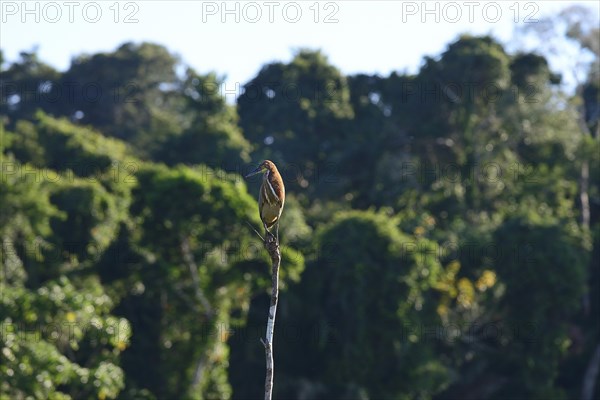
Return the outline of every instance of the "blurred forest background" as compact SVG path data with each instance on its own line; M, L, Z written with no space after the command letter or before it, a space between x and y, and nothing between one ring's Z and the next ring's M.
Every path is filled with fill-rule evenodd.
M600 353L600 257L599 36L597 22L589 23L585 9L571 8L519 33L547 44L562 41L578 49L577 71L552 71L548 62L553 50L540 47L538 52L509 51L493 37L462 36L450 42L443 53L424 60L418 74L344 75L319 50L299 49L290 61L266 63L233 103L225 99L222 76L195 72L164 47L150 43L126 43L111 52L77 56L67 71L57 71L29 51L13 63L1 62L2 172L0 183L1 282L0 398L245 399L262 397L265 371L264 351L258 339L264 332L269 300L270 272L267 254L244 221L260 226L255 199L260 178L245 181L242 176L264 159L274 160L284 177L288 194L280 231L283 250L281 295L275 332L275 399L417 399L598 398ZM565 72L579 77L576 88L566 91L560 80Z

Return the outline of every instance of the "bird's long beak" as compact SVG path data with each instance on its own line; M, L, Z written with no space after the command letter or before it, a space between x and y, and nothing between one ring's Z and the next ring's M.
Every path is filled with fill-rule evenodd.
M262 172L262 170L260 166L258 166L258 167L245 176L245 178L249 178L249 177L253 176Z

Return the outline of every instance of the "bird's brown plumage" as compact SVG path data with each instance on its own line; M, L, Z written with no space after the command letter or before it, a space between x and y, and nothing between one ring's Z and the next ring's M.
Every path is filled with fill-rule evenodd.
M258 167L264 171L263 180L259 194L259 215L266 228L270 229L278 222L282 212L285 200L285 187L281 176L275 164L269 160L266 160Z

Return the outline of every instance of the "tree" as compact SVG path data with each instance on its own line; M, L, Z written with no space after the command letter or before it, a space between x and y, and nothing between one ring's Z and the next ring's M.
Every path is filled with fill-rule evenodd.
M340 159L336 150L345 144L346 138L343 126L353 115L349 102L349 93L346 80L337 68L330 65L324 55L317 51L299 50L289 64L277 62L269 64L263 67L257 76L244 86L244 93L238 98L238 110L240 117L240 124L245 136L252 142L260 145L261 150L256 153L254 158L271 159L277 164L282 166L281 171L287 187L291 192L306 191L313 192L327 190L327 183L323 176L335 177Z
M55 111L57 106L56 93L60 73L50 66L39 60L36 49L30 52L21 52L19 60L9 65L6 69L2 66L0 77L0 114L7 117L8 127L13 128L17 120L32 118L38 108Z
M2 256L0 260L0 326L2 330L0 337L0 372L3 378L0 388L0 397L15 398L34 396L41 398L79 398L83 397L116 398L124 384L124 372L119 366L120 353L127 347L131 333L128 321L111 314L113 304L96 278L72 273L78 266L78 261L85 262L85 257L79 258L78 250L94 244L88 235L93 232L94 224L84 224L80 227L82 235L68 245L60 240L66 237L55 228L57 222L74 218L90 213L103 219L97 203L88 204L83 214L71 209L66 209L60 201L56 202L54 187L41 177L48 173L17 161L7 148L2 167L13 166L12 173L3 174L0 183L0 238L2 242ZM74 200L68 188L78 186L66 183L61 195L66 202ZM23 169L29 173L23 176Z
M223 81L214 74L200 75L192 69L188 69L181 90L185 103L183 111L190 121L190 125L179 135L170 137L158 150L154 158L172 165L179 163L190 164L202 164L225 171L242 173L250 160L249 154L252 146L245 138L237 125L238 119L236 109L232 106L227 104L220 91Z
M351 212L336 215L320 233L316 242L318 256L309 264L299 285L292 286L282 301L278 317L279 336L275 337L275 345L278 349L278 372L276 376L275 397L297 397L301 393L308 398L340 397L361 398L407 398L418 395L429 399L447 383L447 369L433 357L433 346L436 339L420 336L420 324L432 326L437 322L436 302L430 291L441 271L440 265L429 253L433 243L402 234L390 219L383 215L370 212ZM231 366L232 371L249 368L250 359L243 361L237 357L238 364ZM249 397L252 393L237 393L238 398ZM264 315L260 314L257 322L264 320Z
M239 177L211 170L204 166L200 169L178 166L172 169L159 165L146 165L136 175L138 183L134 191L131 212L140 230L131 236L136 237L135 246L144 257L139 263L133 265L128 279L143 289L138 293L129 293L122 300L120 310L132 318L134 330L149 332L133 341L132 352L125 357L126 370L132 371L130 386L138 388L147 388L158 397L229 398L231 390L227 382L228 348L226 341L230 331L230 314L233 310L246 309L253 283L262 281L253 274L265 274L264 287L268 286L267 262L258 245L252 244L249 232L243 221L249 218L258 225L254 204ZM290 271L300 268L302 261L289 262ZM149 367L145 361L149 358L161 361ZM144 366L144 374L138 374L140 364Z
M140 154L147 157L159 144L171 135L180 133L185 121L179 119L176 112L179 101L176 91L178 80L174 69L179 61L162 46L148 43L125 43L114 52L80 56L74 59L70 68L61 77L59 84L60 89L69 93L68 101L61 102L60 114L73 118L79 123L92 125L106 135L122 139L134 145L134 149Z
M575 315L581 305L580 300L585 284L585 273L588 261L586 241L574 221L558 221L532 214L509 219L498 228L494 239L496 243L502 243L503 255L498 260L496 269L500 280L507 286L502 301L506 318L506 329L515 333L515 341L511 342L511 351L499 358L504 361L498 364L509 378L497 396L527 396L551 398L565 395L556 385L559 361L566 352L569 342L567 327L569 318ZM519 373L514 373L515 367Z

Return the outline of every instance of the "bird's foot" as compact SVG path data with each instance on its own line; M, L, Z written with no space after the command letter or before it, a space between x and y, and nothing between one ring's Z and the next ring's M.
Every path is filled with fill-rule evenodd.
M265 240L264 238L265 244L267 244L272 242L276 242L276 238L274 234L268 231L266 231L265 234Z
M273 233L267 231L265 234L264 246L270 254L276 254L279 250L279 244L277 239Z

